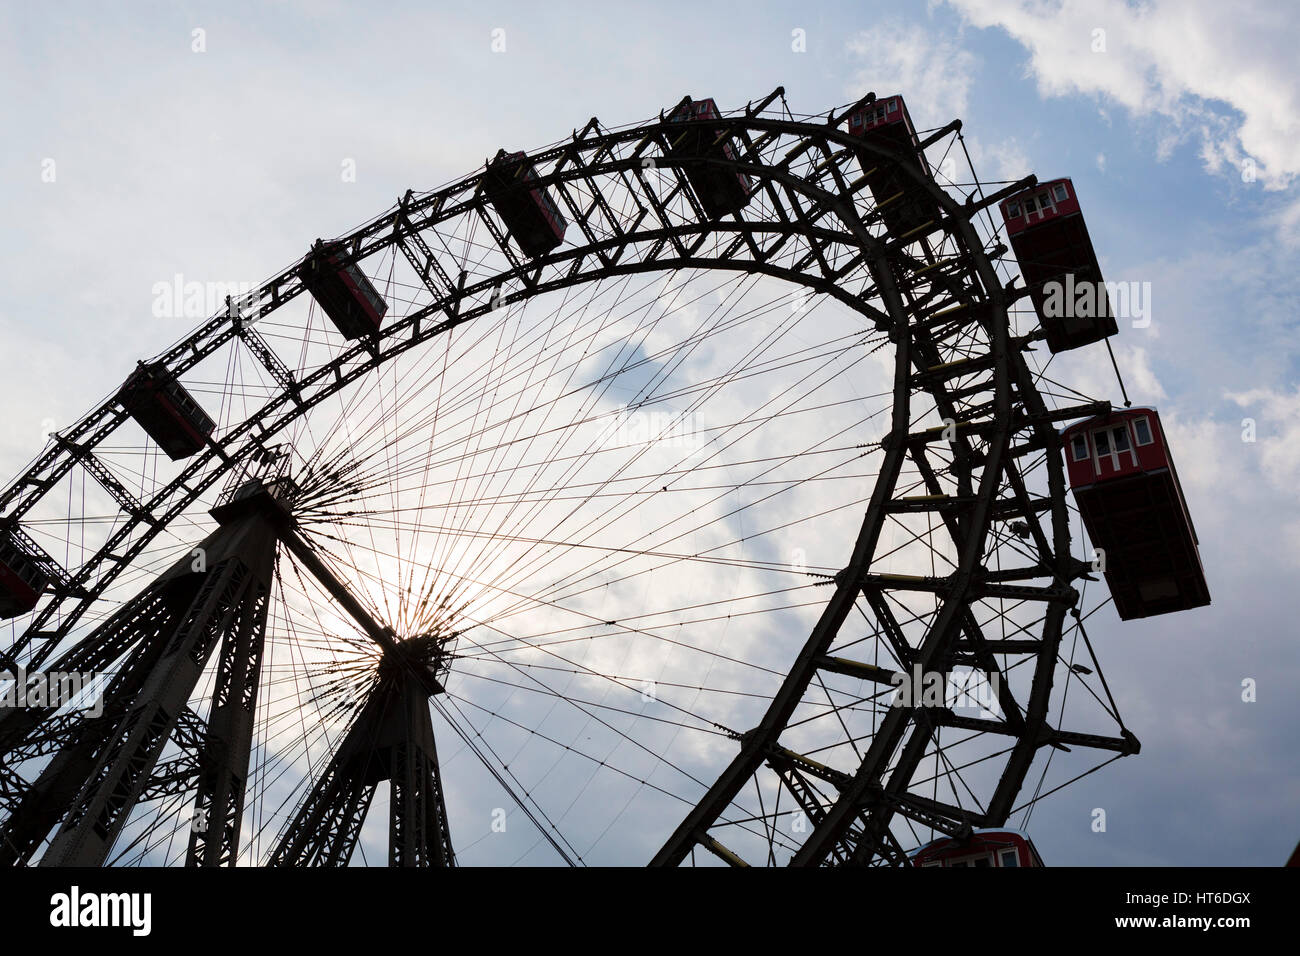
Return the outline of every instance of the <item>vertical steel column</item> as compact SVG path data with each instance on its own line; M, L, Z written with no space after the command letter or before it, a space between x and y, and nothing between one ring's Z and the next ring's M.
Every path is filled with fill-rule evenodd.
M255 581L244 604L238 631L228 632L222 646L204 748L198 756L199 778L186 862L188 866L233 866L237 859L254 718L269 605L269 590Z

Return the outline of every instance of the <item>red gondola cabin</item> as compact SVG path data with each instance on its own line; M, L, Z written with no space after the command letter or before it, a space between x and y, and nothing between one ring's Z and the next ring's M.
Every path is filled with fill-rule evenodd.
M1104 554L1103 573L1121 619L1127 620L1207 605L1211 601L1198 551L1198 542L1158 415L1153 408L1130 408L1070 425L1063 433L1070 484L1092 544Z
M29 612L34 608L51 577L38 558L25 549L17 537L8 531L0 531L0 619L7 619Z
M535 183L539 178L534 165L528 161L525 152L507 153L499 149L482 180L487 197L506 226L510 235L528 257L535 258L546 254L561 244L567 228L567 222L546 188Z
M898 163L866 150L859 150L859 161L876 205L889 232L894 238L918 238L939 222L941 211L933 195L912 176L909 171L928 177L929 168L902 96L894 95L871 103L849 115L847 125L849 133L893 148L901 158Z
M141 363L119 390L117 398L132 417L172 460L180 460L191 456L202 449L215 427L214 422L162 363Z
M691 100L687 98L667 115L668 122L690 124L680 131L669 134L666 155L671 158L686 157L718 159L735 162L737 157L729 134L719 128L697 125L691 122L721 119L720 114L713 99ZM712 164L683 166L683 171L708 215L715 218L737 212L749 203L753 187L751 178L743 172Z
M1099 341L1117 332L1117 327L1072 181L1067 178L1042 183L1002 201L1001 208L1009 239L1052 353L1057 353Z
M349 261L344 244L338 241L325 242L319 240L299 268L303 284L345 338L352 341L378 332L387 309L387 303L355 261Z
M912 853L911 858L913 867L944 867L955 868L978 867L1003 868L1044 867L1043 862L1032 842L1027 835L1019 831L1006 829L980 829L974 831L969 840L961 841L954 838L941 838L928 843Z

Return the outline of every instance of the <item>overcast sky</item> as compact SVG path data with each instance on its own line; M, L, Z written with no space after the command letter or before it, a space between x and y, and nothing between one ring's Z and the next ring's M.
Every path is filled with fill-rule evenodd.
M1116 697L1144 749L1042 803L1030 829L1047 864L1280 864L1300 838L1295 577L1300 568L1300 397L1296 309L1300 244L1300 23L1291 2L1238 5L1200 0L1149 3L968 0L909 5L864 3L626 4L344 4L312 3L6 4L0 14L0 209L0 480L7 481L39 450L44 431L71 423L119 383L135 361L181 337L195 320L153 316L154 285L173 278L257 283L296 259L316 236L336 235L381 212L409 188L428 189L478 168L498 147L531 148L561 139L596 115L607 127L642 120L689 92L734 110L782 85L795 112L821 112L865 94L903 92L918 127L937 127L959 116L980 173L990 179L1074 177L1106 279L1151 282L1151 327L1123 329L1113 344L1134 401L1158 406L1174 448L1214 601L1210 608L1123 624L1107 609L1089 627ZM1094 349L1056 364L1058 376L1119 400L1109 369ZM1091 831L1094 807L1107 810L1107 832ZM1257 681L1257 700L1242 701L1244 680Z

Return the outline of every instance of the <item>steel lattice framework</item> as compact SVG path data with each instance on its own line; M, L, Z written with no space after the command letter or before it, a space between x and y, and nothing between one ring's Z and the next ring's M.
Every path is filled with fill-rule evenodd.
M140 498L97 453L130 416L112 397L67 429L0 496L0 523L21 536L24 517L61 481L80 468L113 498L121 512L92 557L71 568L43 556L54 577L49 593L0 660L8 668L93 671L121 661L106 711L96 722L32 709L0 716L0 749L9 764L44 753L57 757L36 785L1 774L6 863L26 861L51 825L63 822L44 862L103 862L126 812L138 802L187 789L220 829L192 835L187 862L215 866L235 862L271 564L285 537L254 517L224 525L206 545L210 564L201 586L166 575L82 638L77 623L152 540L228 476L265 457L279 436L314 407L405 352L504 307L570 287L642 273L695 269L773 277L836 301L865 317L893 351L892 412L870 501L841 572L824 581L825 607L757 726L737 735L739 751L655 855L654 865L679 865L701 848L732 864L772 861L778 844L796 865L907 863L895 826L900 820L954 836L1008 820L1036 754L1045 747L1134 754L1139 743L1121 724L1114 736L1070 731L1047 718L1063 633L1090 566L1073 556L1058 423L1108 410L1107 402L1049 408L1026 354L1042 333L1014 334L1008 311L1021 294L996 271L1005 249L977 226L987 207L1035 180L959 198L885 146L847 133L842 120L875 96L821 117L796 117L774 108L781 90L713 123L732 139L735 159L668 156L665 118L614 130L592 120L568 140L528 155L571 223L566 244L539 259L522 258L484 196L482 171L428 193L409 192L386 213L341 238L351 262L399 253L422 285L415 303L373 338L347 344L315 367L291 370L256 326L305 292L296 263L239 299L155 359L179 378L224 347L241 346L279 386L255 414L224 428L165 485ZM288 865L346 863L376 782L391 779L405 809L394 809L390 863L453 864L424 685L391 666L270 861ZM997 683L1001 717L968 717L943 707L891 706L853 752L822 745L800 713L826 683L892 686L897 674L974 668L997 680L1009 659L1033 673L1019 699L1008 679ZM996 782L971 807L923 793L922 763L934 757L940 733L999 740ZM867 163L896 163L936 200L943 218L912 236L890 237L865 182ZM754 202L726 219L707 216L685 175L693 165L714 165L753 177ZM750 791L781 794L807 821L801 832L777 834L765 820L758 834L738 800ZM466 228L485 228L496 251L468 268L450 253L445 235ZM206 725L185 703L210 655L223 676ZM882 532L913 521L931 528L924 552L886 550ZM856 658L851 648L867 634L892 651L891 667ZM997 629L1010 608L1032 608L1028 624ZM960 136L956 121L926 136L927 147ZM182 743L181 759L158 759L166 740ZM382 643L384 624L362 625Z

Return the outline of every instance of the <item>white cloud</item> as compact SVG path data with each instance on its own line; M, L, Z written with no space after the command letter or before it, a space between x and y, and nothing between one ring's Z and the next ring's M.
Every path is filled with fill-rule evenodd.
M978 59L952 38L936 38L931 30L919 24L893 23L880 23L874 30L857 34L848 41L848 50L866 60L864 67L855 74L850 88L855 97L865 90L873 90L880 96L903 92L911 115L919 128L938 126L965 112Z
M910 114L919 129L933 128L966 114L980 59L963 47L959 37L942 35L923 24L907 24L894 20L855 35L847 42L848 51L863 61L845 90L855 97L870 89L880 96L903 92ZM991 184L1018 180L1034 169L1022 143L1014 136L988 144L972 131L966 131L965 141L971 162L983 182ZM931 148L931 158L937 165L941 156L949 155L949 140L945 139ZM963 160L958 162L961 169L945 175L963 182L970 177ZM942 171L939 182L950 185Z
M1300 197L1282 206L1269 217L1270 224L1276 229L1279 236L1288 247L1294 247L1300 244Z
M1099 347L1060 353L1052 357L1047 373L1052 380L1063 383L1084 396L1110 400L1116 407L1122 402L1121 392L1110 362ZM1123 373L1125 387L1129 397L1136 405L1156 405L1169 397L1152 367L1150 350L1124 340L1127 329L1122 329L1120 335L1110 340L1117 362ZM1040 344L1034 354L1039 365L1048 361L1046 348ZM1061 404L1073 404L1082 400L1078 394L1064 393Z
M983 28L1000 27L1030 51L1028 68L1044 97L1091 93L1120 104L1137 116L1160 116L1169 124L1159 133L1159 154L1166 155L1186 137L1200 137L1205 164L1210 171L1224 172L1251 157L1257 165L1259 181L1268 189L1286 189L1300 173L1300 76L1293 67L1299 30L1291 4L1253 5L1248 10L1208 0L1184 0L1133 5L1119 1L1042 3L1036 0L948 0L971 24Z
M1255 439L1258 444L1260 469L1265 479L1277 490L1291 492L1300 484L1300 386L1290 393L1266 389L1254 389L1239 393L1229 393L1227 397L1243 409L1246 417L1254 420L1256 432Z
M986 145L984 141L972 133L966 133L966 144L971 156L971 162L979 173L982 180L986 182L1001 182L1018 180L1033 170L1034 164L1017 138L1002 139Z
M1242 406L1242 416L1184 418L1171 411L1161 417L1173 451L1181 485L1200 538L1203 559L1235 572L1262 565L1262 554L1278 566L1300 568L1300 513L1296 510L1293 490L1300 477L1300 453L1295 450L1300 428L1284 417L1287 408L1300 409L1300 391L1292 395L1263 392L1228 396ZM1247 606L1260 599L1253 594L1231 595L1220 588L1219 598ZM1256 442L1245 441L1242 418L1256 418Z

